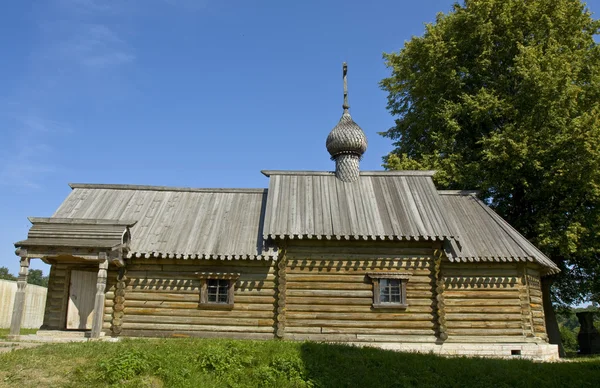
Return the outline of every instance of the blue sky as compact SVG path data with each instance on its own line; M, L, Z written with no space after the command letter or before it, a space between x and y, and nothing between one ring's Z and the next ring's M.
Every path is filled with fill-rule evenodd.
M436 13L450 11L452 0L412 1L361 1L135 0L8 1L0 15L0 195L0 264L16 273L19 267L12 243L25 238L30 225L27 216L50 216L70 191L68 183L119 183L197 187L265 187L269 184L260 169L330 170L334 167L325 148L325 138L341 116L342 93L341 64L347 60L351 113L366 133L370 144L360 168L381 170L381 158L391 150L391 141L376 134L393 126L393 118L386 112L386 96L377 83L389 74L381 57L383 52L398 51L411 36L423 34L425 22L434 22ZM600 0L587 2L592 11L600 10ZM40 260L34 260L31 267L48 269Z

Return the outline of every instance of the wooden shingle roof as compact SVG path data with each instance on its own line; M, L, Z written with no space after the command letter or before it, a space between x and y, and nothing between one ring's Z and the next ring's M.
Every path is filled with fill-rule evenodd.
M452 223L452 227L460 237L459 242L447 242L446 247L446 253L450 261L465 261L476 262L481 261L500 262L523 261L536 262L544 267L543 274L551 274L559 271L558 267L546 256L530 242L503 219L475 196L473 192L449 191L439 191L441 201L448 220Z
M439 196L431 178L434 172L426 171L372 172L362 171L357 182L344 182L336 178L332 172L318 172L262 171L265 175L270 176L269 193L263 235L270 238L364 239L419 240L446 240L456 237L455 231L451 229L446 221Z
M135 220L138 222L130 228L131 238L129 257L198 258L234 259L263 259L276 257L276 251L266 249L263 243L261 227L267 193L265 189L200 189L147 186L71 184L73 190L52 217L66 218L95 219Z

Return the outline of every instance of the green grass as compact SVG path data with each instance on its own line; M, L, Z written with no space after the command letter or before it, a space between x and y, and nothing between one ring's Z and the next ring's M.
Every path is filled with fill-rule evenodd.
M38 387L55 386L92 388L104 386L145 387L400 387L408 386L435 387L493 386L498 387L533 387L596 386L600 378L600 358L581 359L576 362L538 363L522 360L509 360L462 358L445 358L432 355L393 352L372 348L362 348L306 342L210 340L196 339L169 339L165 340L127 340L116 343L96 342L44 345L31 349L18 350L0 355L0 386Z
M34 334L39 330L37 329L21 329L20 331L20 335L25 335ZM8 335L9 335L10 329L0 329L0 340L6 340Z

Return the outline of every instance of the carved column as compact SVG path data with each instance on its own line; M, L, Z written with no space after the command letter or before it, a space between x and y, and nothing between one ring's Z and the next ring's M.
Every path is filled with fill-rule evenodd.
M445 300L444 295L445 282L441 268L441 264L443 253L440 249L434 255L435 257L434 264L436 288L435 287L436 298L435 296L436 304L436 320L439 340L444 341L448 338L446 322Z
M286 292L287 288L286 283L286 269L287 263L285 251L283 248L279 253L279 259L277 265L278 269L277 276L278 283L277 284L278 296L277 300L276 321L276 338L284 338L285 334L286 318Z
M11 339L18 339L20 334L21 325L24 311L25 295L26 288L29 269L29 260L27 257L27 251L24 249L18 249L16 253L21 257L19 274L17 284L17 291L15 297L11 322L10 331L8 338Z
M100 260L96 286L97 288L95 299L91 338L99 338L102 330L102 326L104 318L105 292L107 280L107 276L108 262L105 254L100 253L99 256Z

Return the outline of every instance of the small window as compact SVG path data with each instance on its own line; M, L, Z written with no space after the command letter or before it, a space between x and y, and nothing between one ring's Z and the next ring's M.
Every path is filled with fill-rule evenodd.
M228 296L230 284L230 281L225 279L208 279L206 283L207 283L207 303L228 303Z
M234 302L234 296L235 284L240 275L239 273L214 273L201 272L196 273L200 279L200 299L199 308L233 308Z
M368 273L368 276L372 279L373 285L373 308L404 308L408 307L406 300L406 285L411 274L405 273L390 273L384 272L382 273Z

